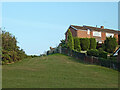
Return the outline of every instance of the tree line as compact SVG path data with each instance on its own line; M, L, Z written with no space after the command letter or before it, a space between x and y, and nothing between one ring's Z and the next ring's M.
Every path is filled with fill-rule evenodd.
M19 49L21 48L17 45L18 42L15 36L8 32L4 31L2 31L2 34L1 32L0 36L2 39L2 47L0 48L2 52L2 64L12 63L23 59L24 58L28 56L26 55L24 50L23 49Z

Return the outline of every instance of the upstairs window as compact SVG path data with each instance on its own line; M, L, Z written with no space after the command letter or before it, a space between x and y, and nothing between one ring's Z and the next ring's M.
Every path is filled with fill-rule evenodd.
M93 31L93 36L100 37L101 37L101 32L95 31Z
M110 33L106 33L106 37L110 37L110 36L114 37L114 34Z

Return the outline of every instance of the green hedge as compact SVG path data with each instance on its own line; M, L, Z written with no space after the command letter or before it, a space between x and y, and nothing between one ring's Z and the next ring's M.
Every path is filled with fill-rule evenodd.
M90 49L96 49L97 43L95 38L91 38L89 39L90 41Z
M87 55L92 56L98 57L105 58L107 59L107 55L108 53L104 51L99 51L96 49L92 49L87 51Z
M81 49L85 51L85 50L89 50L90 45L90 41L89 38L80 38L80 41Z
M75 51L80 52L81 50L80 42L79 38L75 37L73 38L74 40L74 49Z
M104 51L100 51L99 53L99 57L106 58L107 60L107 55L108 53Z
M99 51L96 49L92 49L87 51L87 55L91 56L95 56L98 57L99 55Z

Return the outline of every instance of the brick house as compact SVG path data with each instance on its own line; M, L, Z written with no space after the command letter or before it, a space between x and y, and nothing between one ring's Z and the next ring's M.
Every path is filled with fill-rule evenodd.
M104 26L99 27L101 28L88 26L83 25L83 26L70 25L68 29L71 29L70 30L72 32L72 36L74 37L85 38L95 38L98 43L104 43L104 40L106 40L106 37L110 37L111 36L116 38L118 43L118 33L120 33L120 31L109 29L105 29ZM67 30L65 34L65 41L67 41L67 32L68 30ZM120 38L120 35L119 36Z

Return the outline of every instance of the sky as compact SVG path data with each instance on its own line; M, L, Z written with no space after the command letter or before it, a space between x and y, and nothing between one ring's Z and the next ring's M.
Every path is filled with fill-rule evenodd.
M105 28L118 30L118 3L116 2L3 2L2 5L2 27L5 27L5 30L11 33L16 36L18 42L18 46L19 46L29 55L39 55L43 53L48 50L49 50L50 45L51 47L55 47L59 45L60 41L60 40L65 39L65 33L70 25L79 25L81 26L86 25L91 26L95 26L97 25L99 27L103 25Z

